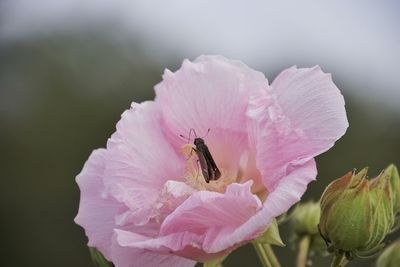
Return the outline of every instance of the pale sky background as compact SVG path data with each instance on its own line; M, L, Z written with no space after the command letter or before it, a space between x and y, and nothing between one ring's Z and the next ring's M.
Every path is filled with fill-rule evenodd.
M333 77L342 81L346 84L352 84L355 88L339 88L383 104L400 112L400 3L395 1L298 1L284 1L186 0L159 1L85 0L3 0L0 4L0 41L5 42L56 31L69 31L85 27L109 28L115 38L140 38L148 51L156 60L166 64L188 58L192 59L202 54L221 54L227 57L239 59L254 68L275 74L275 70L291 66L308 67L318 64L326 71L333 73Z

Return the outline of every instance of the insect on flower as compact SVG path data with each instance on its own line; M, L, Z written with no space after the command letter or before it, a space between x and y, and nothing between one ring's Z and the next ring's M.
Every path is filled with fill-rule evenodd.
M191 148L193 149L191 150L196 152L203 176L206 182L209 183L209 181L213 180L217 180L221 177L221 173L216 164L203 138L197 137L197 135L194 129L190 129L188 140L189 142L190 140L190 136L193 131L194 135L195 135L194 144L196 148ZM206 135L209 133L210 129L209 128ZM180 136L184 138L184 137L185 136L181 135Z

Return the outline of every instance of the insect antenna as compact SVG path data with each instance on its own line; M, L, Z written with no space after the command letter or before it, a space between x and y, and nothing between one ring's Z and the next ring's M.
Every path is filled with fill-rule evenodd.
M182 138L186 139L188 143L190 143L192 132L194 135L196 140L197 136L197 134L194 128L191 128L189 132L189 136L187 137L181 134L179 136ZM208 128L207 133L203 136L200 138L202 139L208 136L209 132L210 132L210 128Z
M194 128L191 128L189 132L189 139L190 141L191 136L192 131L195 137L196 138L197 138L197 134Z
M208 128L207 133L201 138L203 138L207 137L210 131L210 128Z
M179 136L182 138L186 139L188 144L190 143L190 139L189 138L184 136L185 135L180 134Z
M190 128L189 135L188 137L185 136L181 134L179 136L182 138L186 139L189 144L190 142L192 133L192 131L195 137L196 138L197 138L197 134L195 130L193 129L195 128Z

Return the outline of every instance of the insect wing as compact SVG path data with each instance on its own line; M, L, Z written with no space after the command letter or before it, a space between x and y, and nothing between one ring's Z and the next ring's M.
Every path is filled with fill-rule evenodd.
M206 145L204 145L203 152L206 159L208 172L210 181L211 180L217 180L219 177L220 179L221 174L208 148Z
M207 183L211 180L209 169L209 164L207 160L206 156L202 147L197 147L196 152L197 155L199 160L202 173Z

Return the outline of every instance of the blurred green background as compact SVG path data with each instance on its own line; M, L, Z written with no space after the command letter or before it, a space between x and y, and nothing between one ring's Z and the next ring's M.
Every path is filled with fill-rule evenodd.
M133 34L132 38L117 38L105 28L94 27L70 30L60 30L25 36L21 38L4 38L0 40L0 205L1 266L92 266L86 244L87 240L82 229L73 222L79 203L79 191L74 178L80 171L85 161L93 149L105 146L106 140L115 131L115 125L123 111L129 107L132 101L139 102L154 98L153 86L159 82L164 68L176 70L185 56L194 59L200 53L224 53L223 46L217 49L201 48L192 53L183 54L160 49L156 54L169 53L160 60L153 53L155 44L149 45L148 40L139 34ZM346 134L331 150L317 158L319 174L317 182L311 183L303 199L318 199L324 188L332 180L355 168L370 167L370 176L376 175L391 162L400 167L400 110L387 102L400 103L398 94L384 98L362 97L364 87L350 79L335 75L335 68L323 57L310 60L303 57L291 58L282 52L282 61L274 67L267 64L257 63L253 67L264 72L271 82L282 68L295 64L307 67L316 60L325 70L333 72L334 80L344 95L350 126ZM232 254L226 262L226 267L243 266L261 266L251 246L245 246ZM294 266L295 255L289 248L277 248L277 253L284 266ZM330 258L314 258L315 266L327 266ZM373 266L371 261L352 262L349 266ZM370 91L381 90L379 94L392 94L384 88L375 88L371 85ZM227 56L243 59L227 48ZM287 242L287 227L283 227L282 235ZM375 73L366 73L364 77L370 79ZM392 54L394 60L399 57L399 49L396 54ZM337 63L347 65L346 61Z

